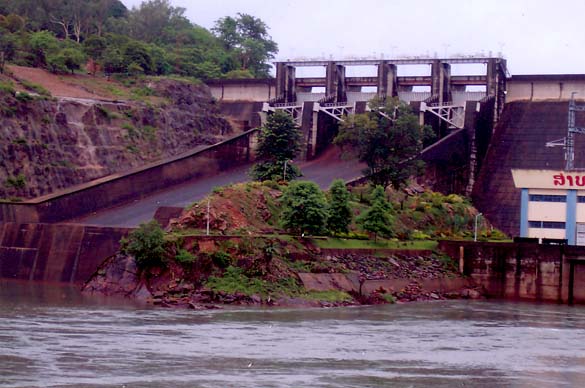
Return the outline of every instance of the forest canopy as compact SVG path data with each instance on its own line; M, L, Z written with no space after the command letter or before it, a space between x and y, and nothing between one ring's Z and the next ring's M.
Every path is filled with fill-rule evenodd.
M145 0L138 6L128 10L120 0L0 0L0 71L5 61L20 65L42 67L55 72L74 71L89 61L93 68L100 68L106 73L165 75L171 74L202 79L225 77L269 77L269 62L278 51L278 47L268 33L268 26L261 20L248 14L239 14L219 19L211 31L192 22L186 17L184 8L172 6L169 0Z

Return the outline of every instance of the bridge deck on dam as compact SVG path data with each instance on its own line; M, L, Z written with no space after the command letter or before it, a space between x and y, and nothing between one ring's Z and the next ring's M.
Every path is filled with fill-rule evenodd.
M497 126L480 173L475 185L473 195L474 204L496 226L512 236L518 236L520 231L520 190L514 186L511 169L564 169L564 151L561 147L547 148L545 143L565 137L567 133L568 111L568 101L515 101L505 105L503 113ZM585 168L585 135L577 135L575 147L575 168ZM576 126L585 126L585 113L578 112Z
M152 219L157 209L162 206L177 207L185 207L203 198L213 190L213 188L234 183L249 181L248 171L252 164L237 167L212 177L198 179L180 184L126 204L104 210L83 218L74 220L72 222L88 225L126 227L134 227L141 223ZM355 160L342 160L339 150L335 147L329 147L321 156L316 159L298 164L305 176L299 178L314 181L324 189L328 187L334 179L340 178L345 180L349 180L360 177L364 166Z

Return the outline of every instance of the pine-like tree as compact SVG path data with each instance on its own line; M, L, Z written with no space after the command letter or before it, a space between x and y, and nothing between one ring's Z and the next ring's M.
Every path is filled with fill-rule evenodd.
M258 161L252 168L250 172L251 176L256 180L262 181L267 180L279 180L281 179L290 180L300 176L300 170L290 162L297 155L300 150L301 136L291 116L283 112L277 111L269 116L265 125L260 131L256 153Z
M329 208L328 228L331 233L348 233L348 228L352 220L352 215L351 208L349 204L350 193L348 191L343 180L339 179L335 179L332 184L329 191Z

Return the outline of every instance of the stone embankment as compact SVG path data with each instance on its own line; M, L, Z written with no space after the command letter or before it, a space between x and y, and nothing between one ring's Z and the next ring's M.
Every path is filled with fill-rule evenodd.
M417 256L395 255L387 257L364 256L356 254L319 258L310 262L311 272L307 272L280 268L281 273L291 273L299 286L290 292L271 295L253 294L210 289L201 279L195 281L184 267L173 262L169 263L166 269L154 269L147 273L139 271L133 258L120 254L108 259L84 287L84 292L128 297L145 301L161 307L190 308L195 310L220 308L225 305L246 306L256 305L298 307L325 307L402 302L423 301L464 298L476 299L482 297L482 290L456 272L451 260L434 255ZM337 300L319 299L319 294L328 292L340 292L348 297Z

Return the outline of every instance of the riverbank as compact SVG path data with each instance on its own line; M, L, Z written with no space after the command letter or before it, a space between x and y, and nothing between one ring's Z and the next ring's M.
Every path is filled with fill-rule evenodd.
M353 253L326 255L298 244L275 239L243 239L235 238L217 240L203 238L189 241L192 250L206 249L205 253L200 252L195 260L187 264L173 261L147 271L140 270L134 258L128 255L120 254L107 259L83 288L84 293L103 295L114 295L142 301L161 307L186 308L197 310L221 308L228 305L245 306L326 307L399 303L453 299L477 299L483 297L483 291L469 279L460 275L451 258L426 251L416 254L399 253L378 255ZM273 252L272 256L267 257L267 251ZM242 253L242 246L247 246Z

